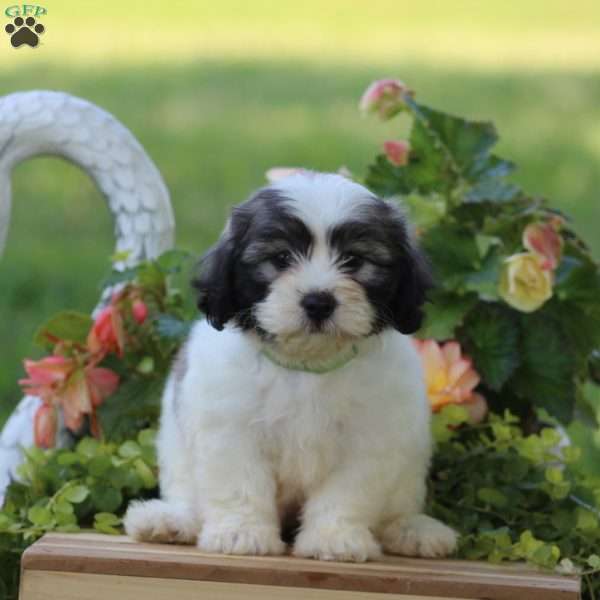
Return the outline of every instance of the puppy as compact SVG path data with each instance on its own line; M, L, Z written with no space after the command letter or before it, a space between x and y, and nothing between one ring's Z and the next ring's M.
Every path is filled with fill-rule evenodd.
M426 261L417 249L399 208L372 195L367 189L339 175L302 172L262 189L234 211L219 241L203 259L198 280L199 304L207 319L196 323L170 374L164 393L158 444L161 499L132 503L125 518L126 533L140 541L195 543L202 551L233 554L282 554L281 524L290 513L298 512L300 526L292 549L296 556L327 560L362 561L378 558L382 551L412 556L436 557L450 554L456 546L456 532L422 513L431 451L428 404L420 362L408 335L418 329L422 320L422 307L430 280Z

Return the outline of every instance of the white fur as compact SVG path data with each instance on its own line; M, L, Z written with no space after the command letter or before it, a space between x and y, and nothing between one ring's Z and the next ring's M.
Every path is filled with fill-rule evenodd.
M390 329L367 337L373 313L361 286L335 269L322 232L373 197L366 189L338 176L292 176L279 184L315 237L313 254L274 280L267 298L257 306L257 319L276 339L275 347L287 356L319 361L354 343L359 354L342 368L323 374L289 370L275 364L262 354L259 336L228 326L220 333L201 320L194 327L183 351L187 369L171 374L165 390L158 444L162 500L132 504L125 518L127 534L144 541L194 542L204 551L240 554L281 554L285 549L280 537L281 518L293 507L302 506L301 525L293 550L296 555L327 560L362 561L375 558L383 551L420 556L443 556L455 550L456 534L443 524L421 514L426 493L425 482L431 454L430 413L420 361L410 338ZM308 334L297 304L303 294L316 288L334 291L339 303L328 330ZM314 200L315 181L315 177L322 193L320 204Z
M158 445L163 503L135 504L128 512L125 523L128 534L144 541L191 541L200 533L197 544L206 551L276 555L284 550L279 538L280 519L288 507L303 504L303 523L294 550L297 555L340 560L364 560L377 557L382 541L384 550L411 555L442 556L453 551L456 539L454 532L437 521L421 516L430 454L429 409L422 381L421 364L409 338L391 330L359 342L359 356L338 370L322 375L287 370L274 364L260 353L258 340L231 327L219 333L202 320L194 328L186 349L189 368L179 386L178 398L174 397L175 378L170 379L165 393Z

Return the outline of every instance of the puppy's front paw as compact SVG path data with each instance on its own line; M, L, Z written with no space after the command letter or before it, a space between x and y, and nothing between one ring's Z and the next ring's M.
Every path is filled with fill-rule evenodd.
M368 528L353 525L308 528L300 532L296 540L293 552L294 556L333 561L362 562L378 558L382 554L379 545Z
M209 524L203 528L198 540L198 548L204 552L243 555L279 555L284 553L286 547L280 538L280 534L277 528L267 525L254 525L235 527L213 525Z
M130 504L124 519L124 525L126 533L135 540L146 542L194 544L199 530L199 525L192 511L181 505L168 503L161 500L155 499L147 501L137 501Z
M422 514L418 514L402 519L398 519L390 524L384 531L382 537L382 544L385 551L394 554L398 554L406 556L433 557L444 557L454 552L457 544L457 534L454 530L433 518Z

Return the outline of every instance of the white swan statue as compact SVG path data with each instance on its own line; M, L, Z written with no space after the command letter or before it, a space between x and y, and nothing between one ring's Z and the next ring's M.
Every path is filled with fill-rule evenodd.
M17 164L31 157L41 155L58 155L78 165L93 179L105 198L113 217L116 242L115 252L125 252L127 257L120 266L131 266L146 258L153 258L172 247L174 239L174 218L168 190L157 168L132 133L113 116L92 103L65 93L50 91L26 91L0 97L0 256L6 242L10 217L11 199L11 171ZM7 485L16 475L16 469L22 461L23 449L33 444L33 416L40 402L38 398L26 396L19 403L0 433L0 507Z

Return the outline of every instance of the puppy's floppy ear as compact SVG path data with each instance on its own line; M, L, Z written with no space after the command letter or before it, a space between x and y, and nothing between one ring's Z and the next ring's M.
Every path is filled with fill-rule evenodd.
M400 259L398 264L396 292L390 304L393 317L394 327L403 334L411 334L417 331L421 326L424 316L423 308L428 290L433 287L433 280L428 260L422 252L413 241L407 239L403 255Z
M405 334L411 334L419 329L424 317L423 306L426 300L427 293L433 286L433 279L428 259L418 246L414 235L410 229L404 212L397 204L385 200L384 205L387 210L385 224L395 247L394 284L392 295L387 304L388 313L391 317L394 328Z
M218 330L222 330L227 322L240 310L236 300L235 279L235 267L240 254L242 239L247 229L247 220L241 209L234 209L232 216L220 239L202 258L199 265L199 276L192 281L192 285L198 292L197 306L205 314L208 322Z

